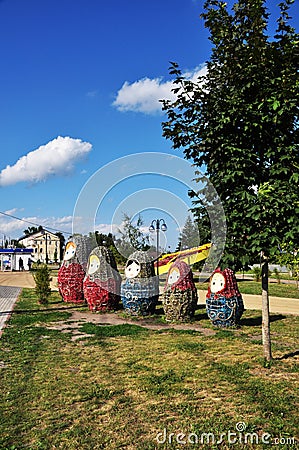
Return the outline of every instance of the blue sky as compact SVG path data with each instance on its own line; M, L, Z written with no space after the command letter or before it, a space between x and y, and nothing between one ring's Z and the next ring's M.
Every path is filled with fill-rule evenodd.
M108 1L96 0L0 0L0 143L1 153L0 176L1 211L32 222L71 233L73 211L80 192L93 173L115 160L135 153L158 152L182 157L182 152L171 150L171 144L162 137L161 122L165 119L157 99L170 97L171 83L168 73L169 61L176 61L190 77L204 71L204 63L209 59L210 51L208 33L199 17L203 2L195 0ZM100 231L107 232L111 213L132 194L136 183L136 190L157 186L154 175L152 181L124 183L114 197L114 203L106 199L106 205L95 218ZM0 240L4 235L13 238L20 237L29 224L0 215ZM170 181L162 187L188 204L188 198L183 189ZM164 211L170 224L168 245L175 247L178 227ZM146 222L164 215L157 203L157 209L143 212ZM271 11L278 2L269 0L268 5ZM297 0L292 12L299 6ZM164 167L157 167L157 174Z

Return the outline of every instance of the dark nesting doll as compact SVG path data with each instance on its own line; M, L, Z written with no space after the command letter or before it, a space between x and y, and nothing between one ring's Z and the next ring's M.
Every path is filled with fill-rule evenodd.
M235 275L231 269L227 268L222 272L218 267L211 276L206 299L206 308L208 316L215 326L222 327L234 326L238 324L243 313L244 307L242 297L239 291Z
M136 251L129 258L126 264L125 271L125 275L126 279L122 282L121 289L121 297L124 308L127 313L131 315L148 315L154 313L159 296L159 289L157 277L155 276L154 265L150 259L146 252Z
M162 302L166 321L189 321L194 315L195 309L198 301L197 290L194 283L192 272L189 265L183 261L178 260L172 264L169 270L162 298Z
M101 246L94 249L90 254L87 268L87 272L83 283L84 295L85 298L91 311L105 311L114 310L118 308L120 297L120 292L121 278L118 272L116 263L113 255L111 251L105 247Z
M60 294L65 302L84 303L83 285L83 281L85 274L85 272L76 254L77 246L75 242L72 241L67 243L62 264L58 272L58 286Z

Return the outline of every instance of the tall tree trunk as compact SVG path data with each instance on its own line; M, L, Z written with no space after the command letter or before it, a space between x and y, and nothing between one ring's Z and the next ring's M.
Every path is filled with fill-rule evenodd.
M263 345L264 357L266 361L271 361L272 357L271 348L270 325L269 303L268 286L268 259L262 251L261 257L262 277L262 335Z

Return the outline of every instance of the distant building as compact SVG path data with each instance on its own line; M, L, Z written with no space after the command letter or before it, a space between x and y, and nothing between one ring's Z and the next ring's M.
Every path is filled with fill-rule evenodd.
M29 266L28 263L30 259L32 262L32 254L33 248L5 248L0 250L0 270L5 271L22 270L22 266L24 270L29 270ZM24 264L22 265L20 263L20 258Z
M49 262L49 263L57 261L58 263L60 260L60 240L58 236L51 232L47 230L42 230L29 235L21 237L18 241L21 244L26 248L32 248L32 258L35 262L39 261L43 263Z

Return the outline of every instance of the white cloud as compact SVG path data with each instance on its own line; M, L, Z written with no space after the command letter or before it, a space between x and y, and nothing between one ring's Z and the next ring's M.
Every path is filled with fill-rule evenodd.
M114 235L118 234L119 225L115 223L101 223L97 222L93 223L93 218L87 219L87 217L81 216L73 216L72 219L72 225L71 229L72 229L74 233L87 234L87 235L91 232L97 231L100 233L108 235L110 232Z
M11 215L15 214L18 210L18 208L12 208L12 209L4 211L5 214Z
M115 100L112 104L120 111L128 111L141 112L147 114L153 114L161 111L162 106L159 100L164 99L175 100L175 95L171 92L174 86L172 81L164 81L162 77L152 79L146 78L130 83L126 81L118 92ZM185 72L183 76L195 82L199 76L204 76L207 72L206 66L196 68L192 71Z
M0 215L0 241L3 237L3 235L12 239L18 239L24 235L24 230L31 226L36 226L40 225L47 229L49 228L49 231L55 232L59 230L67 234L71 234L73 216L56 217L52 217L44 218L35 216L31 216L19 217L25 221L23 221L12 218L5 216ZM7 214L12 214L12 211L18 211L15 207L14 209L9 212L6 211Z
M59 217L55 217L21 216L17 214L23 221L8 217L0 214L0 244L4 235L8 238L13 239L18 239L24 235L24 230L31 226L38 226L40 225L52 232L60 231L65 233L66 237L71 236L74 217L71 215ZM95 225L94 230L88 228L88 225L84 227L85 222L84 218L77 217L77 224L82 222L82 227L77 231L83 234L87 234L95 230L99 231L99 233L107 234L111 233L114 235L119 235L118 229L122 226L117 224L99 223ZM5 211L6 214L13 214L21 209L14 208L9 211Z
M8 165L6 168L1 170L0 175L0 186L4 186L13 185L20 182L28 182L35 183L46 179L51 176L58 175L63 175L68 173L74 168L74 163L86 155L91 151L92 145L79 139L74 139L70 137L64 137L58 136L57 138L47 143L21 157L13 166Z
M22 232L26 227L26 225L19 221L14 219L8 221L1 218L0 221L0 236L3 235L9 235L13 234L13 238L19 237L22 233Z
M120 226L116 224L98 224L96 225L95 226L95 230L96 230L100 233L108 235L110 233L114 234L112 235L117 235L119 230Z

